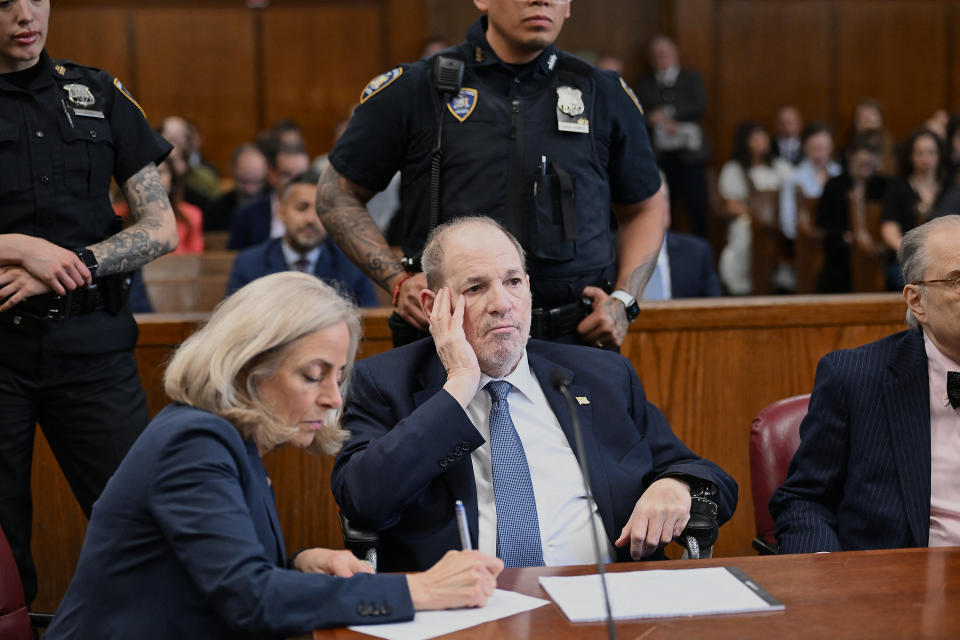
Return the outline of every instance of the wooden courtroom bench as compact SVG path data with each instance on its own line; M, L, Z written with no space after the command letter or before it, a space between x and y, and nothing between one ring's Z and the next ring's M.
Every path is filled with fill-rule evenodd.
M684 300L644 303L642 313L632 325L622 351L635 365L650 400L663 411L676 433L692 450L718 463L740 483L739 507L732 520L721 529L716 556L754 555L750 544L754 531L748 455L750 423L759 410L776 399L811 391L817 360L832 349L854 347L903 329L905 307L899 294L864 294L856 295L759 297ZM80 551L85 521L39 431L33 479L35 501L34 548L41 582L36 608L52 612L67 586ZM264 458L276 492L278 511L289 551L309 546L343 547L328 480L333 460L311 456L294 449L281 449ZM194 330L205 315L150 314L139 316L140 334L136 355L152 414L166 403L162 390L162 367L173 348ZM365 357L391 348L386 320L390 309L378 309L365 312L364 337L359 357Z
M155 311L159 313L200 312L211 311L225 296L226 286L236 253L235 251L208 251L201 254L184 254L166 255L142 267L144 283Z

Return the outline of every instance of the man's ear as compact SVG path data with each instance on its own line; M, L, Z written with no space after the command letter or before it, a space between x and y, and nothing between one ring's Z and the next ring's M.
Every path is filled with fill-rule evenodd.
M917 285L907 284L903 290L903 295L906 303L909 309L917 320L922 323L925 319L925 313L920 288L923 285Z
M421 307L424 312L428 317L431 315L436 296L435 292L428 289L421 290L419 299Z

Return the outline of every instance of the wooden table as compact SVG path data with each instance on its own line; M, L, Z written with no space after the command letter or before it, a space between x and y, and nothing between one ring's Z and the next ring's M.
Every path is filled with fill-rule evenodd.
M783 612L617 622L617 633L620 640L695 639L722 639L783 638L863 640L922 638L960 639L960 547L950 548L895 550L785 556L720 558L702 561L669 561L638 564L624 563L609 566L611 571L650 569L675 569L715 566L737 566L786 606ZM469 640L506 640L530 638L557 640L607 637L604 623L570 623L553 603L533 610L446 636ZM548 599L536 580L542 575L572 575L596 572L591 566L556 568L516 569L503 571L498 587ZM371 637L344 629L314 632L314 640Z

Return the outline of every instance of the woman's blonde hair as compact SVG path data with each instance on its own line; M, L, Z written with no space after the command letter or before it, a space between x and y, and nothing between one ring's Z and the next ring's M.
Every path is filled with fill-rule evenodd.
M348 326L350 344L348 348L347 366L340 388L344 397L361 333L360 319L356 306L313 275L295 272L282 272L257 279L237 291L218 305L205 325L181 344L169 363L164 376L165 393L173 400L220 416L234 424L244 438L254 441L263 452L288 442L298 431L297 426L282 423L272 415L257 395L258 382L272 375L292 344L302 337L343 322ZM335 454L349 434L340 428L340 411L335 411L306 450L313 453Z

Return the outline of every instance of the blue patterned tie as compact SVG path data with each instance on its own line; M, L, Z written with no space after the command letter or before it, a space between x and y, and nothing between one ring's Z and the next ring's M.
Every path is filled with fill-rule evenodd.
M502 559L506 567L544 566L537 510L529 469L523 446L510 415L507 399L512 384L502 381L490 381L485 387L492 399L489 421L493 480L497 518L497 556Z

